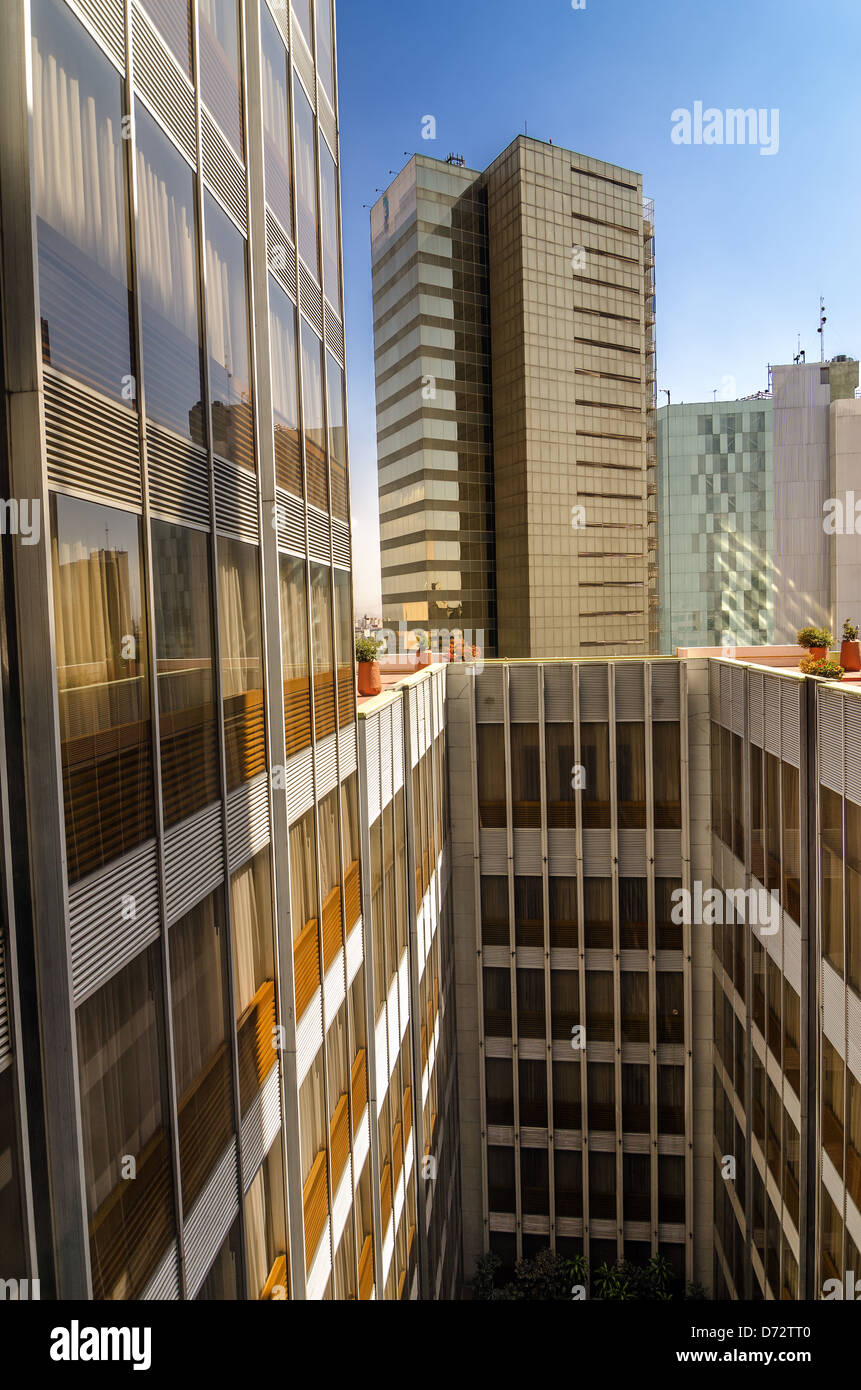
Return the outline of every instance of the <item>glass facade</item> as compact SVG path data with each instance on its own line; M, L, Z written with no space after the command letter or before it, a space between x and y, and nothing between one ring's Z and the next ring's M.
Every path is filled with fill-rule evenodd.
M92 1267L75 1288L99 1298L138 1298L173 1275L171 1249L196 1206L211 1200L211 1184L256 1106L270 1136L239 1199L240 1212L197 1287L193 1267L175 1265L179 1297L273 1299L298 1296L369 1299L375 1291L371 1162L365 1145L345 1227L333 1232L330 1275L317 1287L311 1238L320 1235L367 1101L367 1026L362 971L347 973L346 946L362 920L351 572L344 566L349 524L333 7L327 2L269 6L266 0L142 0L138 6L85 6L86 24L64 0L34 0L25 47L7 60L32 73L32 183L45 427L52 593L38 640L52 632L64 842L55 849L69 904L70 1026L77 1030L83 1167L80 1189ZM301 1092L306 1170L294 1174L284 1160L280 1040L339 961L349 999L337 1009ZM19 1189L19 1115L0 1007L0 1207L5 1278L27 1264ZM295 997L284 1006L276 946L279 912L293 915ZM333 519L339 567L307 556L307 502L321 531ZM320 321L299 316L294 246L318 285ZM267 516L272 460L280 501L289 493L291 554ZM282 237L265 286L255 285L254 245L271 237L275 217ZM305 1249L287 1247L287 1195L306 1206ZM245 162L263 168L266 207L249 206ZM340 778L316 799L329 747L336 734ZM262 109L249 111L245 66L258 72ZM311 804L292 826L287 820L303 778ZM251 315L255 288L268 294L268 329ZM292 22L294 50L307 38L300 79L284 35ZM264 605L265 576L278 575L274 611ZM259 15L260 55L247 47ZM281 687L287 737L279 748Z

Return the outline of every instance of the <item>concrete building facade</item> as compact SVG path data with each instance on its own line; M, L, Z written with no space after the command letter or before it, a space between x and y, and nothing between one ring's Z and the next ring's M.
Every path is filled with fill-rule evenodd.
M440 615L496 613L486 650L512 657L646 654L655 643L656 534L651 499L655 493L654 225L652 204L643 202L641 175L525 137L518 137L484 173L416 156L372 210L384 612L437 626ZM471 449L481 463L468 462L462 482L451 477L455 457L468 458ZM494 599L481 608L469 599L475 585ZM441 511L448 511L448 529L462 525L459 540L439 526ZM463 602L445 593L459 579Z

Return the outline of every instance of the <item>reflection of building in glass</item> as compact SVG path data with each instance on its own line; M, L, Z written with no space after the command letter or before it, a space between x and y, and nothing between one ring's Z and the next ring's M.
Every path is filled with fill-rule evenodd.
M856 476L861 405L854 402L859 363L839 358L825 365L804 363L771 367L772 391L750 399L674 405L658 409L658 559L660 574L660 649L668 653L678 646L793 644L798 630L806 625L829 626L838 637L844 620L861 614L861 554L857 539L830 535L824 526L827 499L847 495Z

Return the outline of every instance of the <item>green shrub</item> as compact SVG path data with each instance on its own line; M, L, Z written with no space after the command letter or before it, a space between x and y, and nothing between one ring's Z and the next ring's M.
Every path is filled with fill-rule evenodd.
M842 640L848 642L854 642L858 640L859 628L848 619L844 621Z
M373 638L357 637L355 640L355 647L356 659L358 663L366 663L376 661L380 650L385 643Z
M815 647L822 647L829 649L833 642L833 634L828 629L809 626L800 630L797 635L797 642L799 646L808 649Z

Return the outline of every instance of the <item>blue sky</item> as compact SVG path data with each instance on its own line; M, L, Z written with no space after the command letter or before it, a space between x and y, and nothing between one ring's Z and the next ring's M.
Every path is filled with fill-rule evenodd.
M861 0L586 0L586 9L572 9L571 0L339 0L338 15L342 182L356 603L360 611L378 612L378 547L369 207L414 151L440 157L461 152L471 167L483 168L528 124L529 134L643 172L645 193L655 199L658 386L671 389L673 401L709 399L715 389L745 395L766 387L768 363L792 360L800 331L809 360L819 357L818 296L826 296L826 355L861 353L861 292L858 269L861 240L861 172L859 168ZM779 110L779 150L771 157L751 146L677 145L671 140L672 112L701 101L705 107ZM438 139L423 141L420 126L425 115L436 117Z

